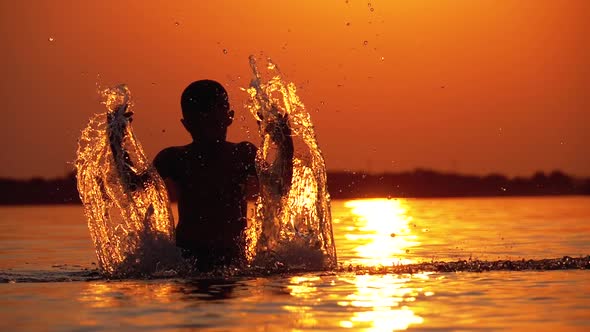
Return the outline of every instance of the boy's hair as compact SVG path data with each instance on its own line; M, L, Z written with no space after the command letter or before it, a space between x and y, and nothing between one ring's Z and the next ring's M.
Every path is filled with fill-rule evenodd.
M217 110L229 110L229 102L227 92L221 84L212 80L200 80L194 82L187 86L183 92L181 98L181 103L182 113L184 118L191 118L200 114L205 114Z

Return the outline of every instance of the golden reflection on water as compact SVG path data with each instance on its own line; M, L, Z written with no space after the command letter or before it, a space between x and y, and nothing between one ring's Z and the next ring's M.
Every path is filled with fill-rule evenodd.
M412 325L424 323L424 319L414 313L418 296L433 296L432 292L410 287L409 282L418 279L429 280L429 273L408 275L343 275L337 277L338 295L330 296L348 314L348 318L342 320L342 316L332 323L342 328L361 329L368 331L382 331L405 330ZM411 219L404 201L384 199L350 200L344 204L354 216L352 226L347 227L342 245L353 248L354 254L351 263L372 266L414 263L411 259L406 258L407 250L420 244L410 228ZM307 306L284 306L285 310L298 314L296 323L297 327L313 327L319 322L309 305L316 305L327 297L318 293L317 285L320 277L297 276L290 279L289 291L292 296L306 300ZM342 285L353 285L347 296L342 295Z
M370 266L413 263L413 260L404 257L410 248L419 245L416 235L412 234L410 226L411 217L407 213L407 209L403 200L379 199L370 199L366 200L353 200L345 203L345 207L349 208L354 216L353 226L348 228L345 239L354 243L353 247L357 257L352 259L352 263ZM339 321L339 326L345 328L364 328L368 331L381 331L406 330L410 325L423 323L423 318L416 315L408 304L414 302L421 290L408 287L409 276L387 275L356 275L343 280L355 285L355 292L347 296L345 300L339 301L338 305L356 309L352 316L347 320ZM428 278L428 274L412 275L412 278Z
M382 331L405 330L412 324L420 324L424 322L423 318L416 315L410 306L423 290L408 287L407 283L411 280L409 276L386 275L357 275L347 280L356 286L355 293L348 295L345 300L339 301L338 305L345 307L350 307L354 309L353 315L349 319L340 321L338 326L346 328L362 328L367 331ZM412 275L412 278L428 278L428 274Z
M403 200L383 199L368 199L366 200L353 200L345 203L345 207L349 208L354 216L354 226L349 227L345 236L346 240L355 242L355 249L357 257L352 259L351 263L369 266L415 263L412 260L404 257L410 248L419 245L416 235L412 234L410 226L411 217L407 215L407 209Z
M291 278L288 288L290 295L302 301L283 306L284 310L294 315L289 317L291 326L301 329L318 327L318 324L326 324L336 327L355 329L362 329L366 331L383 331L406 330L412 325L422 324L425 320L414 312L419 297L425 297L434 295L433 291L426 291L422 288L410 287L408 283L418 280L429 280L429 273L422 273L410 275L345 275L339 276L331 283L332 290L318 290L318 286L323 280L318 276L296 276ZM325 322L325 315L318 315L314 309L326 302L333 302L343 308L344 315L333 315L329 322ZM346 286L353 285L352 289Z
M79 301L92 308L103 308L124 307L130 303L128 302L157 301L160 303L167 304L173 303L169 295L174 291L173 285L165 283L148 284L144 282L138 281L139 282L129 284L127 283L88 283L86 288L79 297Z
M307 277L305 276L295 276L290 279L290 285L287 287L291 295L297 298L305 300L308 304L317 304L323 300L318 296L317 291L316 283L320 281L320 277L314 276ZM314 314L313 307L309 305L284 305L283 309L295 315L295 316L292 320L293 325L299 328L309 328L317 326L318 321ZM291 331L298 331L295 329Z

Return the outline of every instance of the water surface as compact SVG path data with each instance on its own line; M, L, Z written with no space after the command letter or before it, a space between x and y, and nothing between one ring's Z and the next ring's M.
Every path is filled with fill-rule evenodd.
M590 294L588 270L457 272L425 272L403 274L361 269L358 265L372 266L477 259L518 261L522 259L537 259L586 256L590 254L590 199L578 197L534 198L367 200L333 202L334 234L341 268L337 271L293 273L265 276L234 277L227 279L205 278L180 278L110 281L88 272L94 269L95 254L80 206L44 207L4 207L0 209L0 276L6 283L0 284L0 330L101 331L146 329L151 330L188 331L204 329L246 331L359 329L369 331L416 330L590 330Z

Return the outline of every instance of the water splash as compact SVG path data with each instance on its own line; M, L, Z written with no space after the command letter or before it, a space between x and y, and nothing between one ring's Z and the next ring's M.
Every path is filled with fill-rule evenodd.
M249 62L255 76L247 91L250 96L249 110L260 123L261 144L257 157L257 168L261 194L257 203L255 217L247 231L248 245L245 249L251 262L264 264L272 262L275 268L334 268L337 262L331 222L330 199L326 186L326 173L324 159L318 146L310 116L297 95L295 85L284 81L276 65L269 60L264 70L259 70L252 56ZM124 84L99 91L107 112L93 116L80 137L76 161L78 188L96 251L100 269L109 276L153 275L159 271L170 269L180 272L186 267L174 244L174 224L164 183L147 159L129 124L132 105L128 88ZM286 160L271 136L280 126L278 121L284 121L286 114L290 123L295 150L292 160ZM290 187L281 182L287 166L292 173ZM286 192L279 188L290 188Z
M341 265L334 271L339 272L352 272L359 275L372 274L411 274L427 272L436 272L440 273L453 272L475 272L479 273L483 272L502 271L543 271L566 270L586 270L590 269L590 256L578 257L563 256L562 258L540 259L500 260L491 261L474 259L455 261L436 261L386 266Z
M296 93L295 83L285 81L276 65L269 58L263 67L258 66L255 57L251 56L250 61L253 77L250 87L246 90L250 97L250 101L247 107L259 123L259 130L261 141L257 157L257 170L260 186L260 196L256 206L255 219L248 230L249 256L257 260L270 258L281 264L292 266L298 264L313 268L334 268L337 261L331 221L330 198L327 187L325 162L318 145L310 115ZM291 161L282 159L280 148L271 137L271 133L276 130L285 115L290 123L294 148L294 155ZM284 167L293 167L291 184L288 193L282 193L280 189Z
M103 113L94 115L82 133L78 143L76 166L78 190L83 203L92 239L94 243L100 269L106 274L112 276L120 276L146 274L172 267L178 262L179 256L174 243L174 225L167 192L163 181L149 162L130 125L130 120L132 104L129 89L124 85L119 85L112 88L103 89L99 91L107 110Z
M499 271L545 271L568 270L590 270L590 256L580 257L573 257L565 256L561 258L543 259L500 260L494 261L468 260L445 262L427 262L404 265L374 266L352 265L341 265L333 270L337 273L343 275L355 274L360 275L399 275L429 273L470 272L481 273ZM105 280L104 275L95 270L67 268L62 270L40 271L26 271L0 270L0 283L57 282L71 282ZM214 280L237 278L256 278L278 273L285 274L299 274L305 270L284 266L272 269L253 268L240 270L222 270L207 274L176 273L175 271L164 271L149 275L150 279L155 278L162 279L184 277L189 277L193 280L203 279Z

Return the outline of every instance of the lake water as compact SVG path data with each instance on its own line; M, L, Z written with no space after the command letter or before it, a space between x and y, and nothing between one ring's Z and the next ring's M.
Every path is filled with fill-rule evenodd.
M0 207L0 282L0 330L85 331L157 330L168 331L226 330L241 331L286 331L347 329L368 331L419 330L590 330L590 271L582 269L532 271L438 272L395 273L379 266L439 261L477 260L507 260L516 263L523 259L539 260L566 256L583 257L590 255L590 198L584 197L542 198L430 199L334 201L332 207L335 238L341 267L336 271L295 273L278 275L219 278L175 278L148 280L107 280L87 271L95 269L95 256L81 206ZM375 267L367 269L357 265Z

